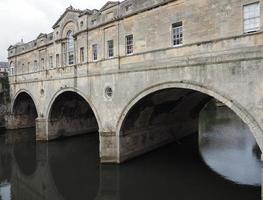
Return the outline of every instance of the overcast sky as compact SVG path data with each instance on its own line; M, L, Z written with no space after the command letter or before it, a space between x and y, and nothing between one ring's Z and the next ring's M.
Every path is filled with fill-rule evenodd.
M7 61L7 49L9 46L18 42L22 39L26 42L33 40L41 33L47 33L52 32L52 26L56 21L63 13L67 7L71 5L75 8L83 10L87 8L92 9L100 9L108 0L0 0L0 61Z

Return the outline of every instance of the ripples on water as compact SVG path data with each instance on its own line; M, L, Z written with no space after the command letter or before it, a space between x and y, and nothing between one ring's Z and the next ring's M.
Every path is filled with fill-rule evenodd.
M98 134L86 135L63 140L54 141L47 143L38 143L34 142L34 131L24 130L24 133L15 132L0 136L0 200L64 200L68 199L77 200L85 199L90 200L197 200L260 200L260 187L253 187L235 184L226 180L209 169L202 161L199 155L197 145L197 134L181 141L167 146L135 159L121 165L99 165L99 143Z

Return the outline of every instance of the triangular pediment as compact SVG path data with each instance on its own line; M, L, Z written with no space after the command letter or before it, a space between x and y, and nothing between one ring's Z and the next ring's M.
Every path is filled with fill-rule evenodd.
M117 1L108 1L100 10L100 11L104 11L110 8L119 4L121 2Z
M41 33L40 33L37 38L38 39L43 38L47 38L47 34Z
M66 16L68 12L74 12L79 14L83 14L81 13L84 12L78 9L76 9L71 6L69 6L60 17L52 27L54 29L58 26L61 20Z

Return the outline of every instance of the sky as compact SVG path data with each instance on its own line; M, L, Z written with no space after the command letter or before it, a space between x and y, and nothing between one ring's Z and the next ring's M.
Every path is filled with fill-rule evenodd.
M59 18L63 13L67 7L71 5L75 8L83 10L88 8L89 9L99 9L109 0L0 0L0 61L7 61L7 48L11 45L15 44L23 39L24 42L28 42L35 39L41 33L49 33L53 31L52 28L53 25Z

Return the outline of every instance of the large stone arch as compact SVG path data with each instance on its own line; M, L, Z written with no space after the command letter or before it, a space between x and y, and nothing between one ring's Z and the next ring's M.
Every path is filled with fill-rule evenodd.
M51 113L52 109L52 107L57 99L61 95L68 92L71 92L77 95L85 100L85 101L91 109L92 113L93 113L95 118L98 125L98 131L100 131L102 126L101 125L101 120L100 120L98 112L91 100L82 92L79 90L75 88L65 88L56 92L51 99L48 104L45 115L48 123L47 126L49 126L50 122ZM49 127L47 127L48 131L48 136L50 132L50 131Z
M137 103L142 99L148 95L161 90L168 89L177 88L184 89L188 89L206 94L216 99L224 104L232 110L236 114L240 117L243 122L249 127L254 137L262 152L263 148L263 139L262 130L254 117L241 105L237 102L231 99L231 97L221 94L214 89L207 86L204 86L197 83L191 82L186 82L180 81L182 82L166 82L157 84L146 88L137 94L129 101L121 112L120 116L117 122L116 133L118 138L122 137L121 128L126 117L128 113L133 107ZM120 141L118 141L118 148L120 151ZM123 161L118 157L119 162Z

